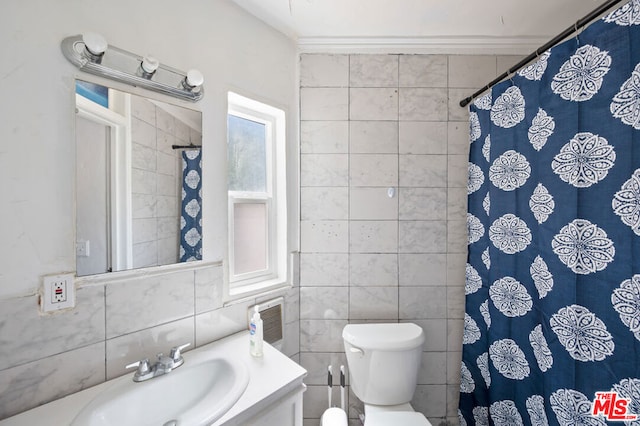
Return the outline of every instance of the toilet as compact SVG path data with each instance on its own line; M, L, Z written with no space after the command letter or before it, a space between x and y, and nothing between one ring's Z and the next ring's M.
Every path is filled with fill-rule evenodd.
M344 327L342 335L349 369L351 390L364 404L365 413L364 426L432 426L423 414L416 412L410 404L416 387L425 337L422 328L412 323L371 323L369 324L350 324Z

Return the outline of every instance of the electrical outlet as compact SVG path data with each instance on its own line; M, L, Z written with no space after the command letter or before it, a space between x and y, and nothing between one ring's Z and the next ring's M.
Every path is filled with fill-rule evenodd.
M63 275L59 275L45 276L43 282L43 288L41 300L41 307L43 312L50 312L75 307L75 295L74 276L71 274L65 274Z

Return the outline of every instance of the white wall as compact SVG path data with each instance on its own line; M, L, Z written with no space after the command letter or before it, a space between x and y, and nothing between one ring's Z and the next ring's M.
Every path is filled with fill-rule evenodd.
M79 77L142 95L146 92L81 73L62 56L60 45L62 38L91 30L103 34L112 45L140 54L151 54L166 64L184 70L197 67L205 76L205 98L194 104L158 95L149 96L203 112L203 203L204 261L215 262L223 260L226 244L226 106L228 89L273 105L287 112L290 169L290 217L296 217L296 155L298 142L297 53L293 42L244 12L228 0L58 0L6 0L0 18L0 244L0 419L124 373L123 365L189 341L194 348L246 328L246 310L256 299L225 308L222 302L222 269L217 262L193 270L165 271L132 279L112 278L78 289L76 309L51 316L39 315L36 292L44 275L75 271L75 192L74 79ZM285 293L286 324L283 351L290 356L298 353L297 288ZM298 241L294 231L289 241Z

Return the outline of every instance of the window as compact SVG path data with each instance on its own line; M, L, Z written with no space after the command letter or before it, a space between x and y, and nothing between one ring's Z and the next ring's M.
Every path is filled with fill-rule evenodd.
M285 146L285 113L281 110L230 92L228 96L227 139L229 244L228 251L228 296L233 297L253 294L287 284L287 245Z

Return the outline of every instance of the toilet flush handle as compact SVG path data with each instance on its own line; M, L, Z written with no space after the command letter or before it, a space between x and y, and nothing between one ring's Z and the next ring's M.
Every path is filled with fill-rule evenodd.
M364 350L354 346L351 346L349 349L350 352L353 353L357 353L363 356L364 354Z

